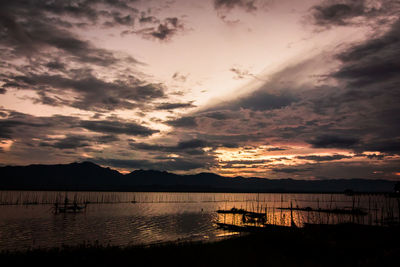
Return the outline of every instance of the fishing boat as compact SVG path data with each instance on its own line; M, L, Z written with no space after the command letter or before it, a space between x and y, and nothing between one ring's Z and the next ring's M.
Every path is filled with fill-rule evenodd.
M60 205L57 201L54 205L54 209L53 210L54 214L63 213L77 213L86 210L87 204L88 203L80 204L76 203L78 202L69 203L69 202L68 198L65 198L63 205Z

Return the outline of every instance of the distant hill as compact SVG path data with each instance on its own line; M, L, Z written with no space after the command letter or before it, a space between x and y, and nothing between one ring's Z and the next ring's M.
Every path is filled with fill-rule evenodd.
M142 191L200 192L343 192L348 189L358 192L392 192L395 184L393 181L381 180L353 179L319 180L268 179L262 178L247 178L239 177L229 178L210 173L201 173L193 175L179 175L163 171L145 170L137 170L125 175L109 168L105 168L90 162L48 165L10 166L0 167L0 190L63 190Z

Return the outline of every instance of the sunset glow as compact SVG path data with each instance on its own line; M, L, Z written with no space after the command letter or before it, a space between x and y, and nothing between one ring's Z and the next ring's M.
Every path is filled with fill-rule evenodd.
M155 169L181 173L214 172L221 175L272 178L319 179L346 178L399 179L400 127L399 87L400 29L398 1L336 1L306 0L263 1L258 0L218 1L214 0L140 1L41 1L9 1L0 4L0 164L5 165L50 164L89 161L124 172L140 169Z

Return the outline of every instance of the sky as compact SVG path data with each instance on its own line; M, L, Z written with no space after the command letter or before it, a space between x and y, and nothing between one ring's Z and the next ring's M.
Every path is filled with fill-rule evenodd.
M155 0L151 1L129 0L15 0L0 2L0 165L50 164L91 161L126 173L138 169L163 170L181 174L211 172L226 176L305 179L359 178L400 180L400 0L303 0Z

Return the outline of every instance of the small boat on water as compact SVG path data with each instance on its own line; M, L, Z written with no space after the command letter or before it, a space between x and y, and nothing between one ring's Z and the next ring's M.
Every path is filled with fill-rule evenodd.
M78 202L69 203L68 199L66 197L65 200L63 204L61 206L57 201L54 205L54 211L53 209L54 214L63 213L77 213L86 210L87 204L88 203L80 204L76 203Z
M290 225L280 225L272 224L267 222L267 210L266 208L265 213L261 212L248 211L241 209L233 208L229 210L218 210L215 212L222 214L231 214L235 215L238 214L242 216L241 223L238 224L237 221L233 220L233 223L229 224L224 222L216 222L216 224L220 229L236 232L253 232L270 230L285 229L294 229L298 228L294 220L293 213L292 203L291 202L290 211Z

